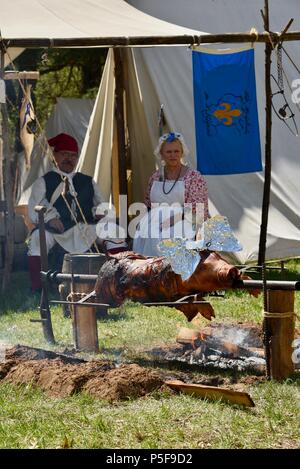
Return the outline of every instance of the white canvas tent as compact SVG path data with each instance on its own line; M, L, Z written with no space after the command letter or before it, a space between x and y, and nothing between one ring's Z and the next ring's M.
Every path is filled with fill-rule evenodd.
M1 32L4 39L11 39L10 45L17 47L33 46L33 44L54 46L113 45L147 44L146 38L149 44L162 43L165 37L165 43L180 44L200 34L199 28L211 32L248 31L253 27L262 31L262 21L260 16L263 0L244 2L233 0L131 0L127 2L120 0L66 0L62 2L51 0L29 0L26 4L26 14L15 19L15 9L22 6L20 0L10 4L1 0ZM152 151L158 138L157 117L160 104L164 104L168 127L183 132L191 150L191 165L195 165L195 148L190 51L185 47L137 48L124 50L126 76L128 123L131 147L134 199L141 199L145 183L154 166ZM299 184L298 140L290 134L282 124L274 118L273 133L273 148L272 189L269 222L267 258L294 256L299 255L300 235ZM240 260L245 261L257 258L263 183L263 174L208 177L211 213L217 211L227 216L244 248ZM109 158L112 150L113 124L113 92L111 86L113 79L113 63L108 61L93 118L86 138L94 137L95 147L86 140L83 147L80 164L83 169L88 167L100 184L105 181L107 196L109 191L110 169ZM299 29L298 0L275 0L270 3L272 29L280 31L291 17L295 18L293 29ZM262 145L264 141L264 45L256 45L256 68ZM289 43L288 48L293 58L300 60L296 43ZM291 78L296 78L294 70L287 66L287 71ZM107 127L99 126L99 118ZM93 168L89 161L94 158ZM112 53L107 59L112 62Z
M272 138L272 179L266 259L300 255L300 195L299 180L300 176L299 137L294 137L279 119L274 115ZM195 158L195 141L192 88L192 69L190 52L184 48L168 48L158 49L146 49L134 50L137 70L145 69L156 93L157 105L163 102L169 127L183 132ZM236 0L185 0L183 10L183 2L179 0L129 0L130 4L153 16L188 27L218 33L229 31L249 31L253 27L262 31L262 20L260 12L264 2L257 0L243 2ZM211 209L227 216L244 249L240 258L242 262L257 258L260 227L263 186L263 172L254 174L225 176L207 176ZM279 31L283 29L290 19L294 17L293 30L300 30L300 12L298 0L289 0L285 2L274 0L270 3L270 25L272 30ZM264 69L264 46L258 44L255 49L256 59L256 74L262 153L264 149L265 133L265 92ZM145 101L146 114L149 118L149 126L153 128L155 117L151 111L154 102L148 91L148 84L144 84L141 77L141 92ZM288 42L285 46L300 68L299 42ZM293 66L285 60L284 65L290 81L300 76ZM296 116L299 129L300 115L296 109ZM276 63L272 72L276 75ZM289 91L286 84L287 96Z
M190 166L195 167L195 130L193 104L191 51L187 48L164 47L164 48L142 48L123 51L126 64L126 88L128 103L128 123L130 138L133 175L133 192L134 200L142 200L146 181L155 164L152 152L157 142L158 132L157 120L160 104L164 105L166 119L169 129L180 131L184 134L191 150ZM291 134L281 121L274 115L273 120L272 161L272 181L266 259L300 256L300 232L299 181L300 175L299 138ZM239 257L241 263L257 259L260 228L264 175L259 173L241 175L223 176L207 176L210 200L210 210L212 214L217 212L227 216L236 234L244 248ZM144 0L129 0L131 4L154 16L193 28L199 27L213 32L236 31L248 31L254 26L258 31L262 22L260 14L261 1L255 0L242 4L235 0L216 0L212 1L188 0L184 1L184 13L181 0L148 1ZM295 18L295 29L300 29L299 6L297 0L290 0L284 3L278 1L271 2L271 24L274 30L282 29L291 17ZM264 46L257 44L256 49L256 74L262 153L264 153L265 119ZM287 48L292 57L300 64L299 48L296 43L288 43ZM108 58L105 80L110 83L113 78L112 53ZM291 63L284 61L285 70L291 81L298 76ZM296 118L300 123L299 114L296 109ZM276 66L273 71L276 75Z

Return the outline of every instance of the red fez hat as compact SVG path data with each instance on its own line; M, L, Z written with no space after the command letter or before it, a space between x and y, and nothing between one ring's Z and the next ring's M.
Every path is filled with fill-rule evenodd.
M56 136L48 140L48 144L52 147L54 147L54 151L56 152L63 151L67 151L74 152L78 153L78 146L77 141L73 137L69 135L64 133L61 133Z

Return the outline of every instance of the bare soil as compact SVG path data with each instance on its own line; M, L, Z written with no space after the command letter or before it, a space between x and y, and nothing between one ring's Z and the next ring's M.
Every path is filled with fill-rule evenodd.
M40 388L50 396L62 398L83 391L99 398L112 402L118 400L136 398L146 395L159 388L163 385L163 379L156 370L144 368L136 364L123 365L117 368L113 362L108 360L98 360L87 362L80 360L72 364L72 357L65 357L59 354L55 358L55 352L49 352L51 358L45 358L48 352L38 349L32 349L28 347L17 346L6 351L6 361L0 364L0 379L4 382L20 385L29 384ZM42 354L43 358L39 359Z

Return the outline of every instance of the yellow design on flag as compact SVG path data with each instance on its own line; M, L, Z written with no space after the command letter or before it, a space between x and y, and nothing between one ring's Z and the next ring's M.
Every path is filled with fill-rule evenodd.
M231 109L231 104L224 102L220 104L220 108L216 110L213 114L217 119L222 121L223 124L228 126L233 124L233 117L237 117L241 115L241 111L238 109Z

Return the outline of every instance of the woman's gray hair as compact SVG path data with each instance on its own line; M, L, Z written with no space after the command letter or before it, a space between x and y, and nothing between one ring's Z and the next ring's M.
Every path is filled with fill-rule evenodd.
M175 132L169 132L171 133L166 133L162 135L159 139L158 145L157 146L154 151L154 155L155 155L158 161L161 161L161 148L163 144L167 142L169 143L177 140L181 142L183 153L183 158L184 158L189 155L189 150L185 142L183 137L181 133Z

